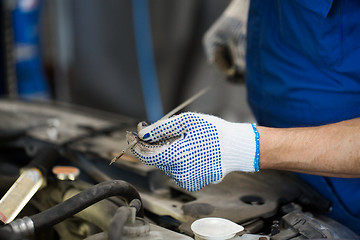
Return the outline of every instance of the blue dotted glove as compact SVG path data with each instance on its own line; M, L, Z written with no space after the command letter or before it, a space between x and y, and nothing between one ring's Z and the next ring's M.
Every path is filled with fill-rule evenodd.
M244 171L249 172L258 171L258 148L259 136L254 125L246 123L231 123L217 117L209 115L187 112L165 120L161 120L147 127L138 126L138 137L143 141L139 141L132 150L135 155L145 164L157 166L175 180L178 185L190 191L194 191L199 190L209 183L216 183L221 181L226 174L232 171Z

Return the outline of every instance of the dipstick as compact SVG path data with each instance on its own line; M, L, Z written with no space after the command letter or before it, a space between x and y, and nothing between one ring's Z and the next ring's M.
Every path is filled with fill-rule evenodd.
M161 118L160 120L162 120L166 119L170 117L190 104L203 95L211 89L218 81L215 81L214 83L202 89L191 97L173 109ZM109 165L110 165L115 162L128 151L128 150L132 148L138 143L139 139L138 138L136 139L124 149L122 151L119 155L115 156L111 161Z
M136 140L129 145L124 149L122 150L120 154L114 157L109 164L110 165L115 162L121 157L130 149L134 147L138 142L137 138Z

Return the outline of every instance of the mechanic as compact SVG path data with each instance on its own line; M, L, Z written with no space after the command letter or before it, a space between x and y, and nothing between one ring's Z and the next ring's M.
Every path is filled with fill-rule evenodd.
M138 125L138 135L142 140L134 147L133 152L146 164L155 165L164 171L176 181L178 185L190 191L198 190L210 183L220 182L227 173L234 171L254 172L264 169L276 169L297 172L324 196L332 202L330 216L360 234L360 67L360 1L352 0L345 1L333 0L320 1L290 0L269 1L251 0L250 6L246 6L246 0L233 0L225 11L205 36L205 46L209 59L216 63L216 48L227 47L231 52L237 71L244 69L245 65L241 60L246 38L246 66L245 77L249 103L258 125L247 123L231 123L214 116L188 112L155 123L149 126ZM249 16L246 23L247 8Z

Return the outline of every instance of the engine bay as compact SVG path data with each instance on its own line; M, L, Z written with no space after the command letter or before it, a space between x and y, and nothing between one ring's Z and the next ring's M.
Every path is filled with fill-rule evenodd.
M57 102L28 102L19 100L3 99L0 102L0 149L1 193L3 198L0 202L0 210L3 222L0 232L0 239L62 239L72 240L85 239L89 240L108 239L193 239L194 235L190 225L199 219L213 217L227 219L245 228L232 239L272 239L277 240L294 239L357 239L356 235L340 223L325 216L331 207L330 203L294 174L280 171L262 171L258 173L245 173L235 172L227 175L221 183L212 184L197 192L189 192L177 186L175 182L157 168L143 164L128 151L118 161L109 166L110 160L127 147L126 132L135 130L138 120L115 114ZM37 188L27 195L29 200L25 202L23 197L7 194L13 186L30 191L29 180L18 180L28 177L33 179L34 173L30 176L24 175L34 169L39 172L42 180L37 183ZM18 209L19 213L10 222L4 212Z

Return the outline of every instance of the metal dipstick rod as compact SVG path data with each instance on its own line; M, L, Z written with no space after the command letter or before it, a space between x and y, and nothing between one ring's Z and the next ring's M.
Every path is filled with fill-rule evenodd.
M210 90L217 82L216 80L214 83L204 88L188 99L173 109L161 118L160 120L162 120L166 119L170 117L190 104L196 100ZM134 147L138 142L138 140L137 139L132 142L124 149L121 152L121 153L114 157L111 161L109 165L110 165L115 162L122 156L130 149Z

